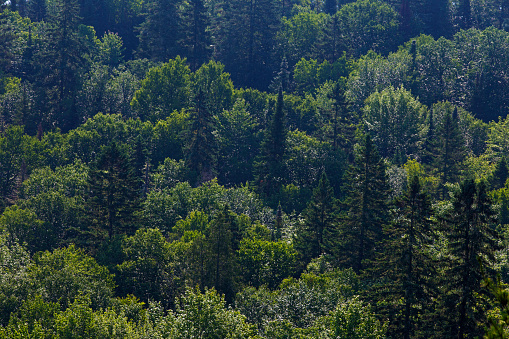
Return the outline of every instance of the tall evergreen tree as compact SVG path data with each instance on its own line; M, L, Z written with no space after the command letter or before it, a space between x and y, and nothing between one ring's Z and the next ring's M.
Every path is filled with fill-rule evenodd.
M434 166L438 171L440 177L439 196L443 199L447 199L447 190L446 183L459 182L460 170L462 163L466 157L466 153L463 136L459 128L459 117L457 109L456 107L453 112L448 111L443 118L442 124L437 132L437 137L435 138L434 157Z
M42 38L42 45L37 51L35 56L37 77L41 83L36 84L42 91L42 97L38 97L38 101L47 105L42 109L50 114L43 123L50 124L55 124L65 131L76 127L81 123L76 104L78 91L80 84L80 75L87 63L85 57L87 50L84 39L79 33L79 26L81 19L79 15L79 5L77 0L56 0L48 13L48 22Z
M135 220L134 213L138 205L140 189L140 180L135 176L135 172L128 156L127 151L115 143L103 148L95 161L92 163L89 174L89 190L86 204L86 208L89 216L88 221L88 229L84 231L88 238L99 240L111 239L114 235L121 234L134 234L135 228Z
M236 262L235 253L239 248L240 240L240 233L236 217L226 205L211 223L208 239L209 263L208 265L209 281L208 287L215 287L219 292L224 293L227 301L232 302L235 294L235 276L237 272L236 267Z
M188 152L187 163L193 174L196 185L211 180L215 176L216 156L216 143L214 133L213 118L204 97L204 93L200 90L195 97L195 106L192 112L192 124L190 132L190 141Z
M337 12L337 1L335 0L326 0L324 6L324 11L326 14L333 15Z
M372 272L381 280L381 284L375 284L375 299L379 300L381 305L386 305L384 312L389 317L390 323L389 331L395 336L400 336L406 339L419 337L423 330L422 316L430 307L433 295L431 292L435 290L433 277L437 274L429 252L429 247L435 238L431 219L431 203L427 194L423 192L419 178L415 173L409 179L407 189L403 196L397 199L395 203L395 212L393 223L385 229L387 238L386 247L375 263L375 267Z
M280 10L275 0L233 0L224 3L224 10L225 20L223 24L218 26L216 36L219 37L217 45L217 53L220 61L227 65L229 71L232 75L234 82L240 86L247 86L265 90L270 84L274 72L278 66L278 60L274 58L273 47L280 22Z
M265 133L265 137L262 143L260 159L256 165L257 175L257 181L262 194L269 198L279 191L285 180L285 171L284 158L286 153L287 143L287 131L285 115L283 107L283 93L280 87L278 95L275 112Z
M188 58L191 69L194 71L209 60L211 52L211 38L208 30L209 22L208 14L205 5L205 1L201 0L190 0L184 3L184 8L181 21L182 29L182 37L180 44L185 54Z
M181 0L149 0L144 4L145 8L143 15L144 19L138 28L139 32L139 44L137 54L141 57L149 58L161 62L166 62L170 59L176 57L179 52L178 43L181 37L180 22L180 18L178 12L178 8L180 4Z
M318 185L313 192L311 200L302 214L304 221L296 236L295 243L296 250L300 253L301 261L303 268L312 259L317 257L322 254L335 254L336 250L334 242L337 241L335 201L333 189L330 184L325 171L323 171Z
M453 198L453 213L451 219L451 228L448 235L450 252L453 260L447 272L448 286L447 305L452 308L449 313L448 336L462 338L480 336L485 323L486 311L476 298L476 294L482 293L481 283L482 277L480 264L487 269L491 269L495 260L494 254L498 247L497 235L492 226L494 215L492 208L492 203L487 191L485 183L476 184L473 179L466 179L460 184L460 188Z
M383 227L388 221L388 188L384 161L379 155L369 135L366 135L356 150L354 163L347 172L347 183L345 189L346 198L344 202L344 212L340 226L341 252L340 260L346 265L352 267L357 273L365 268L364 260L373 259L383 234Z

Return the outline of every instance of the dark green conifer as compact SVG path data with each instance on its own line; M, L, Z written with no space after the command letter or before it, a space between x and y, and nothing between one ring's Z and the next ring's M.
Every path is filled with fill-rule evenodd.
M265 136L262 143L260 159L256 165L257 169L257 182L261 192L265 197L269 198L279 191L284 182L286 177L284 160L287 146L287 133L286 120L283 105L283 93L280 87L276 104L276 109L272 118L265 132Z
M140 181L136 176L126 150L114 142L110 145L103 148L97 158L91 165L89 176L89 187L87 199L85 204L88 215L86 235L88 239L99 240L111 240L114 235L121 234L134 234L136 223L135 212L139 203Z
M453 195L453 212L450 222L450 230L448 234L449 242L449 249L453 260L447 271L446 304L449 308L447 322L444 327L448 330L448 337L464 338L469 337L481 336L486 319L486 308L475 296L483 292L481 285L482 275L480 264L488 270L492 270L495 259L495 251L499 249L498 237L492 226L494 219L494 213L492 209L492 202L488 194L485 183L476 184L473 179L466 179L460 185L460 189Z
M366 135L361 143L356 149L354 162L347 171L347 180L345 190L346 198L343 204L344 211L339 229L341 244L340 260L345 265L353 268L357 273L364 269L366 260L373 259L376 252L380 250L379 243L383 238L383 227L388 223L388 209L389 189L387 184L385 163L378 153L369 135Z
M403 196L397 199L395 203L395 213L392 224L386 228L385 233L387 238L384 251L380 253L371 272L376 282L373 289L374 298L378 303L380 312L389 318L389 333L406 339L419 337L425 327L423 323L423 314L430 309L433 295L432 291L436 290L434 278L437 273L429 251L429 245L433 244L435 234L432 228L431 213L431 203L428 196L423 190L418 176L414 174L409 179L407 189Z
M304 221L296 235L295 246L301 257L301 263L303 267L313 259L323 254L327 254L331 255L336 253L337 229L334 193L325 171L323 171L318 185L314 190L312 198L305 209L302 214Z

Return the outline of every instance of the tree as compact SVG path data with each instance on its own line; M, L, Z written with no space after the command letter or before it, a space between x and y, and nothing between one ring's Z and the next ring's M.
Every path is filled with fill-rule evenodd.
M407 158L417 153L417 148L419 140L419 132L422 128L426 113L426 108L407 91L402 87L396 89L392 87L388 87L381 92L376 92L372 94L366 99L363 111L363 115L366 131L373 136L373 142L377 144L381 157L393 158L395 163L401 162L405 162Z
M301 261L304 267L312 259L324 254L332 255L336 254L336 247L337 231L334 193L325 171L323 171L318 185L313 192L312 198L303 212L302 215L304 219L303 224L296 235L295 246L301 257Z
M165 62L169 59L177 57L179 50L178 42L181 36L180 25L180 18L178 14L178 8L181 2L180 0L150 0L144 4L143 16L144 20L138 28L139 32L138 38L139 42L137 55L141 57L147 57L156 61Z
M91 300L93 309L104 308L110 304L110 300L113 296L113 290L114 286L113 275L109 273L107 268L99 265L94 259L73 245L66 248L57 249L52 252L47 251L38 253L34 260L34 265L30 267L29 275L32 280L33 286L33 291L42 296L45 301L58 302L62 309L66 309L81 295L87 295Z
M48 105L42 109L50 113L49 120L41 121L44 125L55 123L65 131L75 128L83 121L77 114L76 95L80 86L79 74L87 67L85 55L88 53L85 42L86 36L81 35L79 29L80 20L79 13L79 5L77 0L56 0L48 14L48 21L45 33L42 38L43 45L35 53L38 87L44 91L38 101Z
M239 98L230 110L224 110L216 116L217 124L218 160L218 175L219 181L225 185L232 186L248 182L253 179L253 161L258 152L259 146L258 125L253 117L248 110L249 108L245 100Z
M139 117L143 120L148 120L154 123L158 120L168 117L173 111L188 107L190 95L190 70L186 63L186 58L182 59L178 56L161 66L152 68L148 72L145 79L141 83L141 87L135 93L131 103L132 108L137 112Z
M379 299L381 308L387 308L382 312L390 317L389 331L406 339L418 336L425 327L423 323L423 314L429 310L436 287L433 278L437 273L430 254L430 247L435 239L435 234L433 229L431 203L428 195L423 190L418 173L409 173L409 177L406 191L403 196L397 199L395 203L395 213L392 224L384 230L387 237L384 250L378 257L373 269L373 276L382 277L381 282L375 285L373 291L375 299Z
M216 160L216 139L213 133L214 129L212 115L205 99L204 93L200 91L196 96L194 101L196 106L193 109L191 118L193 122L190 131L187 159L186 159L188 166L192 172L193 180L197 186L214 178L215 174Z
M347 180L345 191L344 211L339 229L339 239L342 239L341 249L338 259L358 272L362 271L365 266L364 260L373 259L380 242L383 238L383 227L388 223L388 188L386 180L385 165L378 153L368 133L363 139L361 144L356 147L355 160L347 172Z
M257 180L260 190L265 196L270 198L273 194L277 193L284 182L285 176L284 159L287 147L287 132L285 115L283 105L283 93L280 87L276 105L276 109L273 115L270 123L265 132L265 136L262 142L260 159L257 165Z
M451 182L457 182L459 179L461 165L466 156L463 136L459 128L459 115L456 107L451 113L451 108L446 108L446 112L443 116L442 124L438 128L434 149L434 168L438 169L440 177L439 196L443 199L447 199L447 190L446 183Z
M239 248L240 240L240 232L238 223L234 214L233 214L226 205L211 223L207 240L208 244L208 268L207 273L209 276L209 282L206 286L215 288L220 292L224 294L227 301L232 301L236 291L236 277L238 274L236 252Z
M86 202L86 207L88 211L88 228L85 232L99 240L110 239L117 234L133 234L136 223L134 216L138 203L140 193L139 188L139 179L135 177L134 172L126 153L127 152L114 142L109 146L104 147L91 166L89 176L89 190Z
M486 184L483 182L476 184L473 179L465 179L461 183L458 191L454 194L452 202L453 208L453 213L451 217L451 228L448 235L450 252L453 260L447 271L448 280L447 287L449 291L447 304L450 308L448 328L451 336L462 338L481 334L482 330L479 325L484 322L485 314L483 305L476 302L476 295L482 292L481 284L482 276L480 264L487 269L492 269L495 259L494 254L498 247L498 237L491 224L494 220L494 213L491 207L492 203L487 191Z
M120 288L121 293L125 295L133 294L145 302L152 300L156 300L161 302L167 307L173 306L175 289L173 279L173 270L171 266L171 262L172 256L170 250L170 245L158 229L139 229L133 236L126 238L122 241L122 249L126 259L116 267L119 272Z
M213 289L206 289L204 294L197 290L188 289L185 295L179 299L176 310L174 327L169 337L177 339L182 339L200 337L204 339L226 338L230 337L233 338L246 339L254 337L256 331L239 312L226 307L225 299Z
M226 65L235 83L239 86L248 86L263 90L269 87L274 71L277 67L280 59L275 59L272 50L280 20L280 12L277 8L275 0L236 0L223 3L225 20L222 25L218 27L215 35L219 37L217 47L218 59Z
M341 45L343 49L347 51L348 56L359 57L372 49L376 52L385 54L392 50L396 46L400 43L399 24L399 14L388 4L381 1L361 0L343 5L337 13L339 26L338 25L339 32L343 32L341 39Z
M201 0L190 0L184 3L184 8L181 20L182 24L182 33L183 37L180 41L180 45L189 57L190 66L193 71L198 69L203 64L209 60L211 53L211 40L210 33L208 29L209 23L208 13L205 5L205 1Z

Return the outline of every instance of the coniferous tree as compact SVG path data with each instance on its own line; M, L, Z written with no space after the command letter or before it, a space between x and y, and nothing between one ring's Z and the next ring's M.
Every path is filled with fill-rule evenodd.
M191 69L194 71L209 60L210 56L210 52L211 38L208 30L209 20L204 0L190 0L184 4L184 8L181 22L182 26L182 37L180 44L185 54L188 58Z
M420 336L424 330L423 319L423 313L429 310L435 290L433 277L437 274L429 252L429 247L435 238L431 219L431 203L427 194L423 192L419 177L415 173L409 178L407 189L403 196L397 199L395 203L395 213L392 224L384 230L387 236L386 247L375 262L375 267L372 271L376 277L381 278L381 283L375 285L374 291L375 297L386 309L381 312L389 316L390 322L389 331L395 335L407 339Z
M143 14L144 20L139 27L139 44L137 54L141 57L146 57L161 62L166 62L179 54L178 42L181 38L180 23L180 18L178 14L178 8L180 4L180 0L149 0L145 5L145 10Z
M85 57L88 51L84 42L84 37L80 36L78 28L81 20L79 13L79 5L77 0L56 0L51 9L48 13L48 21L45 33L42 38L42 46L38 49L34 58L38 81L37 85L42 95L37 101L46 105L42 110L49 113L43 124L55 124L66 131L76 127L81 123L81 119L78 115L77 104L77 95L80 85L80 75L87 63Z
M193 121L190 132L190 142L188 152L187 163L193 174L194 179L197 185L210 180L215 176L216 156L216 144L213 132L214 130L213 126L212 115L204 98L204 93L200 90L195 97L195 105L191 117Z
M303 268L312 259L324 254L334 255L337 249L334 243L337 239L335 202L333 189L330 184L327 175L324 171L310 201L302 214L304 221L296 235L295 244L296 249L300 253L301 261Z
M324 7L324 11L326 14L333 15L337 12L337 4L336 0L326 0L325 3Z
M440 198L447 199L447 190L446 183L454 183L459 181L461 165L466 157L466 153L463 136L459 128L459 118L457 108L455 108L453 112L447 111L443 119L442 124L438 130L435 140L434 151L434 168L437 169L440 177L439 190L438 194Z
M492 226L494 219L491 200L489 196L484 182L476 184L473 179L466 179L461 183L458 191L453 196L453 213L451 217L451 228L448 235L450 252L453 260L446 273L448 278L446 287L449 292L445 297L447 305L450 309L447 325L448 336L460 338L480 336L486 320L486 307L475 298L477 294L483 293L481 286L482 275L480 265L488 270L493 268L495 250L499 250L498 237Z
M208 266L209 282L208 287L214 287L220 292L225 294L225 299L231 302L235 294L235 275L237 274L235 253L239 248L240 240L240 233L236 217L226 205L211 223L209 233L208 240L209 262Z
M351 267L357 272L362 271L365 266L364 261L374 258L379 243L382 239L383 227L388 223L388 188L384 161L379 155L369 135L365 135L361 145L357 147L355 154L355 160L347 172L347 183L345 189L346 198L344 202L343 215L339 229L340 237L342 242L339 260Z
M422 164L429 169L431 167L434 160L434 156L435 148L434 146L436 141L435 140L436 135L433 115L433 108L429 109L428 122L428 129L422 146L420 159Z
M280 87L277 100L275 112L265 133L265 137L262 143L260 159L256 165L257 169L257 181L263 195L269 198L279 191L285 180L285 171L284 158L286 153L287 143L287 132L286 121L283 106L283 93Z
M502 158L497 162L493 176L492 182L493 180L492 188L496 190L504 187L509 176L509 171L506 158L502 157Z
M100 240L111 240L114 235L121 234L126 234L130 235L134 233L136 224L134 213L138 206L140 191L140 180L136 178L134 169L130 162L126 150L115 143L103 148L101 152L91 166L89 174L89 189L86 206L89 216L87 223L88 228L84 234L89 238Z

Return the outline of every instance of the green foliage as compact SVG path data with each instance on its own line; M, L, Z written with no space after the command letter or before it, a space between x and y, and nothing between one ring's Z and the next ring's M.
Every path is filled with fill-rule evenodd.
M275 242L254 238L244 238L240 243L238 253L240 266L243 267L242 272L244 283L256 287L263 285L273 288L277 287L282 280L292 275L294 270L296 259L296 254L292 245L281 241Z
M5 231L0 234L0 324L5 326L9 320L10 314L21 306L23 301L27 295L30 287L30 280L28 272L30 265L30 257L28 252L18 243L7 240L8 235Z
M87 255L81 250L72 245L68 247L51 251L40 252L34 259L34 265L31 266L28 274L32 281L34 292L42 296L45 301L54 302L58 302L63 310L68 307L78 299L80 295L85 295L89 297L91 302L91 306L95 309L108 306L113 295L114 282L113 277L106 268L101 266L91 257Z
M382 238L382 230L388 221L388 189L384 162L380 157L369 135L363 137L362 144L357 145L354 164L347 171L347 183L345 189L346 198L343 204L346 211L342 217L339 229L341 242L340 249L336 255L339 260L347 263L353 267L357 273L365 267L365 261L373 258L377 244Z
M170 246L159 230L155 229L140 229L133 236L125 238L122 243L122 248L126 259L117 267L119 274L117 281L119 281L119 292L123 295L132 294L146 302L150 300L159 300L167 306L172 305L174 296L172 292L174 290L173 283L173 274L171 264L172 258Z
M363 112L363 116L366 132L372 135L374 144L376 143L381 156L388 158L395 158L394 162L398 163L398 158L405 162L406 158L416 154L420 136L426 114L426 107L421 104L412 96L410 92L401 87L397 89L389 87L380 92L376 92L370 95L366 100Z
M176 317L173 331L171 337L178 339L184 339L200 337L208 339L221 338L251 338L255 337L255 332L252 326L246 322L245 317L238 312L226 306L225 299L212 289L206 290L203 294L196 290L188 289L186 293L179 301L175 315Z
M138 115L143 120L148 120L154 123L158 120L166 118L175 110L180 110L189 106L190 86L190 69L186 64L186 60L177 56L161 66L150 69L145 78L141 83L141 87L135 93L131 105Z
M83 231L90 236L84 241L92 241L96 240L110 239L117 234L132 234L136 225L134 212L138 206L138 200L140 189L139 179L136 177L131 164L124 150L114 142L111 146L104 147L96 160L92 165L89 175L89 191L86 198L86 207L88 210L88 228Z

